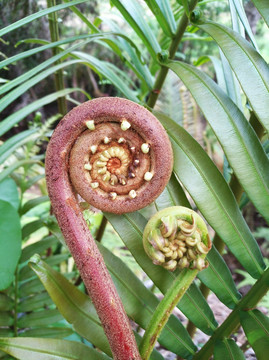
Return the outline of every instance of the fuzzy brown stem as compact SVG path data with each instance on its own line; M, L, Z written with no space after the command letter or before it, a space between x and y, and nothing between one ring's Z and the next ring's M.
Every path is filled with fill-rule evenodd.
M64 121L60 122L54 133L47 150L46 163L46 173L48 190L51 200L54 213L59 223L68 246L99 316L109 341L114 358L118 360L140 359L140 357L129 321L117 292L100 253L90 232L84 219L75 196L73 188L69 178L69 157L70 151L77 137L85 127L85 123L76 121L73 123L68 115Z

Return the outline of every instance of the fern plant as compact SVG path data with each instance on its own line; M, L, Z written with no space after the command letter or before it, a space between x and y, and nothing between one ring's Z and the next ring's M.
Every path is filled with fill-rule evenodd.
M240 0L229 0L232 27L213 21L201 12L211 6L209 1L148 1L142 4L138 1L111 0L116 16L112 19L102 15L93 21L76 7L87 0L63 1L57 5L53 0L47 2L48 7L21 19L0 30L3 48L17 44L5 44L5 34L20 30L42 17L49 16L51 42L41 39L20 39L30 50L18 51L14 56L1 60L0 108L1 112L48 76L55 75L56 91L34 101L3 119L0 125L1 137L26 117L58 99L58 111L62 116L77 100L70 94L80 92L90 99L89 89L65 86L65 69L74 73L76 68L89 67L103 82L113 86L113 93L145 106L160 120L170 138L174 155L173 175L165 189L150 208L119 216L106 212L96 236L100 242L107 219L140 267L166 300L180 271L172 272L152 263L143 249L142 236L149 217L157 211L176 205L198 210L213 230L213 245L207 256L208 267L197 274L201 285L195 281L190 285L177 305L189 321L186 329L175 315L170 316L158 339L160 345L180 358L192 359L227 358L244 359L244 353L231 337L241 325L258 359L267 359L269 320L256 307L268 290L269 273L258 245L242 215L242 207L248 202L252 203L261 217L268 223L269 191L268 129L269 85L268 65L260 53ZM112 357L111 349L95 310L80 281L55 219L46 206L48 200L44 184L44 156L38 153L34 143L49 130L46 126L40 133L37 128L30 128L4 141L0 148L1 175L0 194L1 219L0 224L0 306L1 356L22 359L87 359L108 359ZM156 295L145 286L123 261L98 242L98 247L104 259L128 316L133 320L135 337L138 345L146 343L138 329L147 329L157 316L161 306L172 306L172 302L161 302ZM222 174L193 134L191 124L185 125L190 113L184 112L186 96L174 93L167 97L175 83L175 74L192 96L191 110L199 107L225 154ZM242 297L222 256L225 246L252 280L253 287ZM193 40L214 43L219 47L219 54L199 54L193 64L182 61L182 43ZM87 27L87 32L64 38L59 37L59 27L63 26L58 20L63 8ZM52 56L14 79L8 80L13 65L49 49L53 50ZM219 326L206 299L209 291L215 292L218 299L232 311L224 322ZM265 22L269 26L269 7L266 0L252 0ZM91 52L92 44L118 58L117 66ZM192 340L196 327L209 336L208 341L200 347ZM217 83L198 66L211 62L216 72ZM42 195L27 201L28 191L34 184L38 184ZM153 359L162 359L162 354L155 349L149 356ZM192 121L197 121L197 112L192 111ZM177 113L172 104L180 108ZM132 34L127 37L125 28ZM35 212L39 204L42 210ZM115 20L117 15L121 27ZM58 339L69 336L69 340Z

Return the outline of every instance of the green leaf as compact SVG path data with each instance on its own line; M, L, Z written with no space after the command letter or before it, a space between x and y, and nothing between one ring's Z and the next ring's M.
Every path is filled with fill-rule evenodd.
M36 83L35 79L39 79L42 80L43 76L45 77L49 76L50 72L55 72L59 69L61 69L61 65L64 67L74 64L80 60L73 60L70 62L68 61L64 63L58 64L54 70L50 68L40 74L37 73L41 71L55 63L60 59L64 58L75 50L85 45L90 42L102 37L103 35L85 35L81 38L87 38L87 39L71 46L64 50L60 49L61 51L57 54L26 72L12 80L5 85L0 88L0 94L4 94L4 93L9 91L16 86L22 84L22 85L14 90L5 97L1 101L3 108L7 106L8 102L13 101L16 97L16 92L23 92L23 85L26 85L25 91ZM37 74L38 74L35 78L31 78ZM57 42L53 43L55 47Z
M12 337L14 336L14 332L11 330L9 329L11 328L0 328L0 337ZM0 356L1 360L4 354L1 350L0 352Z
M38 219L24 225L22 229L22 239L25 239L29 237L30 235L44 226L45 226L44 221L40 219Z
M229 62L243 89L254 111L267 131L269 132L269 121L266 110L269 105L269 68L265 61L255 49L242 37L239 34L228 28L219 24L209 21L208 21L200 25L199 23L197 26L212 36L220 47Z
M12 315L7 312L1 311L0 312L0 322L1 326L9 326L13 325L14 321L14 319Z
M0 293L0 311L5 311L10 310L12 309L14 305L13 301L10 297L3 293Z
M0 68L2 68L6 66L33 55L42 51L48 50L48 49L56 47L60 47L62 45L77 41L77 40L90 39L97 39L104 36L103 32L102 34L93 35L89 34L80 35L64 39L54 42L50 42L42 40L35 39L33 40L21 40L18 44L24 43L28 43L29 41L34 42L39 44L40 43L44 44L43 46L37 47L34 48L26 51L20 52L19 53L0 62ZM87 43L88 42L81 42L78 46L83 45ZM3 85L1 88L0 88L2 92Z
M34 278L36 279L28 280L19 286L19 292L21 296L21 297L25 297L30 296L37 293L44 291L44 287L42 283L40 282L39 278ZM68 279L72 279L72 280L78 275L74 272L70 272L72 273L64 273L64 277Z
M237 290L230 271L227 265L219 253L214 246L213 246L206 258L209 264L208 268L198 273L198 277L206 286L212 290L221 301L223 303L229 308L233 309L241 297L240 293Z
M189 93L183 85L181 81L173 71L169 71L166 76L165 81L161 89L157 102L157 108L164 109L164 112L178 123L181 125L185 122L195 122L193 108Z
M4 60L0 61L0 69L6 66L33 55L46 50L56 47L62 52L60 58L68 53L69 50L73 48L73 47L63 50L60 46L74 42L80 40L88 40L72 46L79 47L85 45L91 41L95 41L99 39L106 41L112 36L118 36L127 37L123 34L107 33L108 32L103 33L99 32L98 34L89 34L79 35L53 42L49 42L44 40L36 39L31 39L21 40L16 46L23 43L42 44L42 46L36 47L32 49L20 52L19 53ZM36 66L34 70L39 69L35 73L43 69L47 66L48 62L52 64L55 61L55 56L54 56L47 60L49 61L44 61L40 66ZM0 93L10 90L10 85L4 85L0 87ZM18 83L13 81L17 79L10 81L8 82L17 85ZM26 73L30 76L29 74L33 74L31 70ZM19 75L18 79L23 79ZM52 63L50 59L54 59ZM57 55L56 59L59 58ZM133 42L129 41L133 44Z
M41 327L51 325L60 321L63 319L61 314L60 313L57 309L45 309L47 310L42 310L30 313L31 314L26 314L19 318L17 323L20 328Z
M234 73L231 68L229 63L220 48L219 50L220 54L223 73L225 86L224 90L226 93L241 111L243 113L244 111L242 103L242 99L241 90L238 80L236 78Z
M18 307L19 312L28 312L40 309L52 305L53 303L52 299L49 296L47 292L42 292L26 298L24 298L19 302Z
M81 11L80 12L76 6L73 6L69 8L86 24L93 33L98 33L99 31L99 29L93 24L83 15ZM62 0L66 3L67 3L70 1L68 0Z
M56 100L57 100L57 98L65 96L73 92L77 91L81 91L81 89L79 88L68 88L48 95L26 106L4 119L0 124L0 136L1 136L18 123L28 115L46 105Z
M49 197L47 196L42 196L30 200L25 203L20 211L20 215L24 215L25 214L30 210L36 206L37 206L45 202L47 202L49 201Z
M68 253L53 255L46 258L46 263L50 266L54 266L59 264L67 260L70 256L69 251ZM19 280L22 281L23 281L32 277L35 276L35 275L31 268L30 268L26 265L20 270L19 275Z
M181 127L166 116L160 113L154 112L166 129L170 137L174 151L174 171L195 202L201 212L208 222L220 236L234 254L249 273L255 278L259 278L265 267L259 248L244 220L233 195L225 180L212 161L198 143Z
M98 38L103 38L105 39L103 35L96 35L92 35L92 37L84 42L79 43L74 45L63 51L39 65L33 69L24 74L8 83L8 84L0 89L0 93L8 90L9 89L22 82L46 67L50 64L54 63L58 59L64 57L64 55L71 53L74 58L79 59L74 61L81 61L93 68L93 70L101 74L107 78L125 94L126 93L130 99L137 102L137 98L125 82L130 82L130 78L122 71L109 62L101 61L94 57L90 55L80 52L71 52L81 46L89 42ZM49 69L38 75L34 79L30 79L27 83L29 85L34 83L38 77L49 73L53 69ZM10 98L10 93L6 96L5 103L3 103L3 107L8 101L10 102L15 95L17 96L17 89L14 90L14 96ZM123 78L127 81L123 81L117 77L120 73ZM125 35L110 33L114 35L126 37ZM24 84L20 88L22 92ZM60 65L55 65L61 67L61 63ZM110 34L105 34L108 36Z
M264 19L268 27L269 27L269 12L268 1L266 0L252 0L252 1L257 9L260 13Z
M114 31L118 33L118 40L106 38L107 34L106 32L104 37L100 39L100 43L104 46L104 43L110 47L114 53L118 55L125 64L131 69L132 69L137 76L150 89L153 85L153 80L151 75L146 65L142 64L142 60L140 61L141 56L139 51L134 43L125 35L122 32L115 22L111 21L111 16L109 22L110 27ZM75 7L71 7L71 9L90 29L93 33L102 34L98 28L93 24ZM125 52L127 52L131 59L131 61L127 58ZM70 0L64 0L64 2L68 2ZM98 20L102 18L103 17L99 17ZM113 24L113 26L110 25Z
M19 333L19 337L32 337L53 338L58 339L65 338L73 334L73 330L71 328L61 327L47 327L43 328L39 328L27 330L23 332Z
M5 201L9 203L17 210L18 210L19 204L20 203L18 190L15 181L11 178L7 178L0 182L0 199Z
M18 214L14 207L9 203L5 201L0 200L0 261L0 290L3 290L9 287L9 286L13 280L14 274L21 252L21 234L20 219Z
M25 82L21 85L9 93L1 99L0 111L2 111L10 104L21 95L27 91L29 89L50 75L67 66L83 62L80 60L72 60L70 61L64 62L54 66L52 66L48 69L42 72L36 76ZM28 73L24 74L25 75Z
M77 51L75 51L72 53L83 61L86 61L92 65L94 71L96 71L109 80L129 99L136 102L139 101L134 93L122 78L120 78L113 67L113 65L105 61L102 61L98 59L97 58L85 53Z
M19 134L13 136L4 142L0 147L0 164L1 164L19 147L23 145L29 141L29 140L37 130L38 129L31 129L18 133Z
M112 50L117 53L121 57L125 56L123 57L127 60L123 60L127 66L128 65L130 69L132 69L139 79L142 80L142 87L145 82L146 86L146 91L152 89L154 83L154 79L150 72L148 67L143 61L143 59L141 59L141 55L136 52L134 48L123 36L119 36L117 39L113 40L112 45L110 40L105 42L105 43L109 45ZM103 17L102 15L101 19L105 21L105 24L109 26L112 31L122 35L122 30L117 23L111 20L111 17ZM101 42L104 43L103 39Z
M107 360L112 358L98 352L98 351L78 342L64 340L35 338L0 338L0 349L20 360L62 360L87 360L91 359L98 360Z
M262 314L259 310L255 309L253 310L240 312L240 321L244 331L247 337L248 341L253 348L257 357L257 359L262 360L268 360L269 344L269 321L268 317Z
M233 0L229 0L230 12L232 23L232 29L237 32L243 37L245 38L245 30L243 25L240 19L239 15L237 11ZM254 44L253 46L255 47Z
M176 24L171 7L170 6L169 1L165 0L149 0L147 1L146 2L147 6L149 7L157 20L160 26L163 30L166 35L170 37L174 37L173 36L176 31Z
M235 0L230 0L233 4L239 17L242 24L248 36L256 50L259 51L258 48L255 38L253 34L247 18L244 8L241 1ZM238 30L234 28L234 30L235 30L237 31Z
M167 186L167 189L169 193L171 200L172 201L174 205L178 205L188 207L190 207L190 204L188 199L184 191L174 173L172 173L170 180Z
M146 224L146 219L141 214L137 213L127 214L119 216L107 213L105 215L121 238L124 243L132 254L137 262L145 272L160 290L163 294L170 287L175 277L175 275L161 267L154 265L145 253L142 242L142 236L144 228ZM179 309L198 327L207 334L211 334L217 325L212 312L210 308L201 293L193 283L178 305Z
M44 291L44 287L43 285L37 277L36 279L30 280L25 282L19 286L19 292L21 297L24 297L29 296L33 294L40 293L38 292Z
M79 290L60 274L51 268L37 256L34 256L31 260L29 264L42 282L49 294L61 313L68 322L72 324L77 333L78 333L106 353L111 354L110 348L99 319L94 307L88 296Z
M157 211L164 209L171 206L178 205L187 207L191 207L183 189L182 188L180 184L177 180L174 174L173 173L170 179L170 180L162 194L155 200L155 204Z
M111 0L112 4L117 7L117 8L122 14L125 19L130 25L132 28L142 40L144 44L147 48L153 58L156 59L156 56L161 50L160 46L155 36L147 23L144 19L143 14L144 10L142 9L140 5L137 1L133 2L126 0Z
M220 340L216 341L216 343L214 349L214 359L217 360L224 360L222 359L229 360L246 360L242 351L232 339L225 339L221 341Z
M22 184L21 185L21 189L23 189L25 191L29 189L29 188L35 184L40 180L45 178L45 174L41 174L34 176L27 180Z
M29 159L24 159L26 160L22 160L16 161L6 168L0 173L0 182L4 180L6 178L13 172L17 169L24 166L28 165L32 165L31 166L36 164L43 165L39 160Z
M228 160L236 175L239 181L256 207L269 223L269 216L268 212L269 204L269 160L258 138L253 129L242 113L236 106L232 100L220 89L217 84L201 71L189 65L179 62L168 62L167 66L177 74L185 84L192 94L210 124L223 148Z
M30 257L36 253L40 254L49 248L59 243L56 237L52 235L47 237L46 237L39 241L30 245L26 246L22 251L21 257L20 259L20 263L22 263L28 260L29 260Z
M69 1L68 3L64 4L56 5L56 6L41 10L36 13L30 15L12 24L11 24L4 28L0 30L0 37L9 32L14 30L35 20L41 17L56 11L75 5L83 3L89 1L87 0L75 0L73 1Z
M99 249L104 258L107 267L112 277L113 281L122 300L125 310L129 317L135 321L140 326L144 329L146 329L153 314L159 302L152 292L146 288L143 284L124 263L107 249L99 243L97 243ZM196 349L188 333L179 320L173 314L169 319L158 340L161 345L184 358L194 354Z
M194 65L198 67L209 61L211 61L214 67L215 72L218 85L220 86L222 90L226 92L226 86L223 68L222 62L216 57L214 56L201 56L195 63L194 61Z

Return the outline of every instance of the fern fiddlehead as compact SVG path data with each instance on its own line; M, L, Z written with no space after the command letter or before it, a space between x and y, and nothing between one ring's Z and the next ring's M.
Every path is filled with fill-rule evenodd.
M172 284L157 307L151 319L143 337L140 347L140 353L143 360L148 360L158 337L169 318L174 308L188 289L198 272L207 266L205 258L211 247L211 243L206 225L203 220L197 213L190 209L180 206L176 206L161 210L150 219L145 228L143 236L143 241L144 249L155 265L159 265L170 271L175 271L177 267L181 269L180 273L176 276Z
M203 270L207 265L204 259L211 247L211 244L206 226L201 217L194 211L184 207L176 206L170 208L164 209L153 216L148 223L145 229L143 239L144 248L148 255L153 261L154 264L163 266L167 270L173 271L177 268L186 268Z
M117 360L140 359L140 357L130 325L122 304L107 270L102 257L97 248L81 212L77 198L77 193L85 200L98 209L119 214L137 210L149 204L161 193L170 177L173 162L171 146L165 131L156 118L148 111L142 107L127 100L116 98L100 98L85 103L75 108L66 115L56 128L48 146L46 158L46 179L53 210L71 252L102 323L110 344L113 355Z

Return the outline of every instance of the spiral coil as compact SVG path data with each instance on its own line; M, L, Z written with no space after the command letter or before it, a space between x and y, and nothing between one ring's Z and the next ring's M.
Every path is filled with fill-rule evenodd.
M79 118L82 125L82 130L71 149L69 163L69 169L71 181L75 189L83 199L97 208L109 212L120 214L134 211L144 207L156 199L163 190L171 175L173 158L171 146L167 134L157 119L146 109L128 100L116 98L101 98L85 103L71 111L72 117Z

